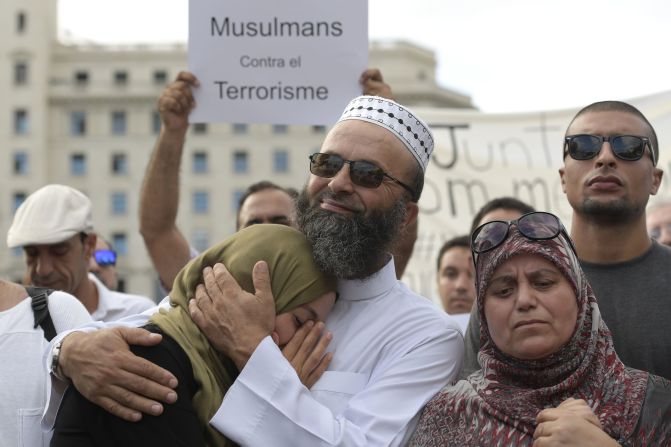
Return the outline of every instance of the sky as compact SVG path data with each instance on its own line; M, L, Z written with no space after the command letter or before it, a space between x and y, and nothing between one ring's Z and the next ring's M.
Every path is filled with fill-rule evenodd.
M369 35L371 40L406 40L434 51L438 62L438 81L441 85L470 95L475 105L485 112L504 113L581 107L597 100L614 99L626 100L671 89L671 62L667 50L671 37L671 1L662 0L369 0ZM62 39L101 43L151 43L186 42L188 31L188 0L59 0L59 34Z

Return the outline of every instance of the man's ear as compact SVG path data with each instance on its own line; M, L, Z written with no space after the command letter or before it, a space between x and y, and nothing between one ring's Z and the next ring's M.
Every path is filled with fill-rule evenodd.
M652 182L650 193L652 195L656 195L658 191L662 181L663 175L663 170L655 167L652 173L653 177Z
M566 186L565 171L565 167L560 167L562 168L559 168L558 172L560 176L561 184L563 192L566 193Z
M414 202L407 201L405 207L406 205L406 216L404 221L402 231L409 227L416 222L418 214L418 204Z
M90 233L85 236L83 243L85 257L87 261L92 257L95 250L97 239L97 235L94 233Z

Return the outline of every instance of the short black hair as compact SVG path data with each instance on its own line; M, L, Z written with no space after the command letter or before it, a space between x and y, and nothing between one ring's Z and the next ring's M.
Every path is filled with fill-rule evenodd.
M438 254L436 264L436 271L440 271L440 265L442 256L449 250L456 247L461 247L465 248L470 249L470 235L460 235L446 241L441 247Z
M607 112L611 111L627 113L635 116L641 119L646 124L649 129L648 137L650 141L652 151L654 155L655 163L659 160L659 149L657 135L652 125L639 109L629 104L621 101L608 100L596 102L582 108L572 119L567 128L567 133L574 121L581 115L592 112Z
M236 216L236 229L240 230L240 224L239 220L240 216L240 211L248 198L255 193L265 190L277 190L286 193L291 199L295 200L298 196L298 191L293 188L285 188L266 180L254 183L247 187L243 194L238 201L238 206Z
M483 205L475 215L472 222L470 232L474 231L477 227L479 223L485 215L494 210L499 209L512 210L517 211L523 214L529 213L536 210L530 205L516 198L508 196L496 198L489 201Z

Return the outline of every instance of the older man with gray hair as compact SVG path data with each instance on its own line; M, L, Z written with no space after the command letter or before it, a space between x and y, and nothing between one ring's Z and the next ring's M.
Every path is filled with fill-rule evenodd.
M27 271L25 276L30 279L33 285L66 292L74 296L83 304L94 320L111 321L130 315L134 315L154 306L154 302L145 297L111 291L97 278L88 272L89 261L96 247L96 235L93 231L91 201L81 192L68 186L56 184L50 184L33 192L17 210L7 236L7 244L10 248L23 247Z

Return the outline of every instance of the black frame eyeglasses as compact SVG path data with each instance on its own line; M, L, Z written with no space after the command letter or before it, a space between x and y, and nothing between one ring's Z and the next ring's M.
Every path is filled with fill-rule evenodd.
M94 251L94 258L97 264L102 267L107 266L114 266L117 261L117 254L114 250L106 249L100 249Z
M556 215L546 212L537 211L524 214L515 220L509 221L496 220L485 223L474 230L471 236L471 249L474 263L477 270L477 256L493 249L501 245L508 237L511 225L515 225L520 233L527 238L531 240L548 240L556 238L559 234L563 234L566 239L569 243L574 253L576 253L573 243L560 220Z
M360 186L368 188L376 188L380 186L385 177L395 182L409 192L413 201L417 201L416 193L411 187L397 179L372 162L364 160L347 160L336 154L328 153L314 153L309 156L310 162L310 172L318 177L327 178L331 178L335 177L345 164L349 164L349 176L353 183Z
M641 159L645 151L646 144L648 146L653 165L656 165L655 155L648 137L629 135L623 135L605 136L586 134L577 134L564 137L564 158L567 154L576 160L588 160L597 156L600 152L604 142L609 142L613 152L616 157L622 160L629 161L635 161Z

